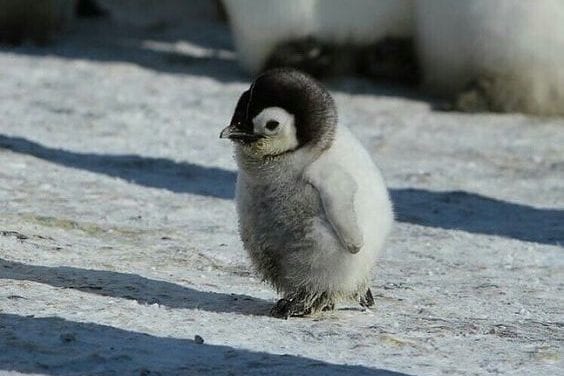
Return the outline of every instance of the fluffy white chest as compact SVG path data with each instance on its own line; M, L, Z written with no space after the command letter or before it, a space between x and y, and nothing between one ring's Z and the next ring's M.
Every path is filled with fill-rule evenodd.
M258 177L240 170L237 186L237 207L240 220L240 231L242 240L254 264L261 273L281 290L287 291L298 286L307 286L309 290L328 291L341 295L353 294L366 283L370 271L389 231L393 220L390 201L382 178L363 147L346 128L339 128L334 144L313 162L309 164L298 173L288 165L264 170L267 177ZM358 246L352 253L340 234L348 234L351 227L358 231L349 239L351 244ZM344 171L341 179L333 178L323 181L326 173L336 169ZM334 213L328 212L326 200L342 212L344 217L335 218ZM354 193L349 189L354 185Z
M355 231L349 228L355 221L362 238L362 246L359 253L360 257L367 257L372 260L379 252L393 222L392 208L387 189L380 173L367 152L361 144L346 127L339 127L332 147L309 166L305 173L307 179L313 181L320 192L327 192L324 196L325 207L336 207L338 211L334 215L337 222L343 222L344 231ZM347 210L351 210L350 218L346 217ZM350 196L351 202L346 202Z

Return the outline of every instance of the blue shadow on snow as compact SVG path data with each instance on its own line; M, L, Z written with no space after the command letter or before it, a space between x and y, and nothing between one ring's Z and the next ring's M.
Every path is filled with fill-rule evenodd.
M192 340L169 337L160 337L99 324L75 322L56 317L44 317L22 316L11 314L0 314L0 370L51 375L104 374L131 375L151 375L155 374L172 375L229 375L326 375L407 376L406 374L379 369L350 365L338 365L294 355L280 355L263 352L259 352L219 345L199 344Z
M526 241L555 245L564 244L564 210L559 209L541 208L494 199L477 194L460 191L435 191L407 188L390 190L398 221L403 222L451 230L460 230L474 233L501 236ZM164 189L177 193L188 193L224 199L233 199L236 173L222 168L206 167L186 162L177 162L163 158L154 158L135 155L106 155L91 153L83 153L48 147L21 137L0 135L0 148L31 156L67 167L85 170L123 179L131 183L148 187Z

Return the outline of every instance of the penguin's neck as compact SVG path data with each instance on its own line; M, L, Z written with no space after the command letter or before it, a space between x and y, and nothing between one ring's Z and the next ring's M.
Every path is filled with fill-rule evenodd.
M301 178L305 169L313 162L317 159L322 152L319 148L309 146L305 146L292 151L274 156L257 157L244 151L241 147L236 147L235 156L240 171L257 183L262 183L267 184L278 181L282 179L293 180Z

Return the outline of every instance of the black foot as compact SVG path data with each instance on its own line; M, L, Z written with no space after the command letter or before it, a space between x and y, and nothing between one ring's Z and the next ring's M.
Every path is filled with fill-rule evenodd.
M309 315L316 312L333 310L335 306L332 300L327 297L327 294L324 293L314 300L305 298L307 294L300 294L290 295L278 301L271 310L270 312L273 317L287 319L290 317L299 317Z
M331 311L335 309L335 305L334 303L330 303L326 305L322 308L322 311L326 312L327 311Z
M519 99L518 94L508 92L512 86L507 84L515 80L512 77L502 76L481 75L469 83L462 92L459 93L455 100L453 109L459 111L472 113L487 112L513 112L518 111L523 104Z
M362 307L367 308L371 307L375 304L374 299L371 291L370 288L368 288L364 296L361 297L359 302Z
M302 316L311 313L311 308L307 308L304 302L299 300L283 298L278 301L273 307L270 312L271 316L278 318L288 319L289 317Z

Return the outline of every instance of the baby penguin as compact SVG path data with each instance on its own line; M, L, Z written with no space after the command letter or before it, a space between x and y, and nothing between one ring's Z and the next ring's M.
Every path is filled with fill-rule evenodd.
M240 97L230 124L221 133L220 137L232 140L235 145L235 157L239 168L237 181L236 196L240 236L254 266L265 280L271 283L283 296L270 311L273 316L283 318L305 315L334 308L335 303L355 299L363 308L373 305L374 301L368 285L371 270L391 228L393 220L392 207L386 187L381 175L365 149L346 127L338 124L335 104L328 91L312 78L296 70L276 69L261 74Z

